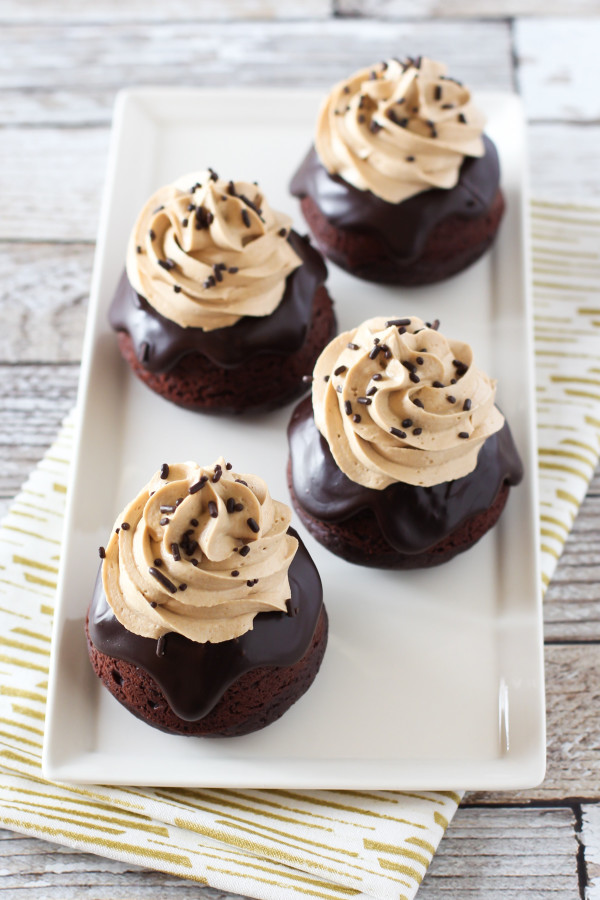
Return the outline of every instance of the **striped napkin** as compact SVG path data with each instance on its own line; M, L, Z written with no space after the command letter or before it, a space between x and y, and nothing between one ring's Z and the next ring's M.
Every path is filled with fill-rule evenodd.
M101 786L72 787L48 783L41 776L41 759L51 627L68 471L72 453L73 420L70 416L55 443L21 491L0 528L0 826L133 863L154 867L222 890L272 900L363 897L413 899L462 796L456 792L394 792L114 788ZM597 462L600 448L600 259L598 248L600 208L534 202L532 210L536 356L538 387L539 468L541 492L540 526L543 586L547 585Z

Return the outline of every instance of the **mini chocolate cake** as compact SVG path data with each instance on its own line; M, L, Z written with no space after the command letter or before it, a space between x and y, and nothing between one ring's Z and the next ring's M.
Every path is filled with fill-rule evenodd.
M445 66L422 58L402 62L392 60L358 72L334 88L321 107L315 142L292 180L291 192L301 199L302 211L319 247L332 261L356 276L377 282L410 285L430 283L452 276L478 259L492 243L504 211L497 151L490 138L482 134L483 118L471 102L468 89L445 75Z
M327 273L322 257L308 242L290 229L290 219L270 208L257 185L221 181L212 172L189 175L155 193L143 209L131 235L126 266L108 315L112 327L117 331L120 351L136 375L155 392L184 408L220 412L268 409L282 405L307 390L302 375L311 370L321 350L335 332L335 316L325 284Z
M232 474L223 461L203 469L190 463L163 468L119 517L107 549L101 549L102 562L86 624L89 657L96 673L111 693L135 715L161 730L185 735L230 736L247 734L276 720L309 689L318 671L327 645L328 623L318 571L296 532L289 527L290 509L271 499L264 483L255 476Z
M441 564L471 546L497 522L507 500L510 487L522 479L522 467L508 424L494 405L495 384L474 366L469 345L448 340L415 317L395 320L374 319L335 339L318 360L313 381L313 403L306 397L295 410L288 429L290 452L288 479L294 507L310 533L326 547L348 561L371 566L407 569Z

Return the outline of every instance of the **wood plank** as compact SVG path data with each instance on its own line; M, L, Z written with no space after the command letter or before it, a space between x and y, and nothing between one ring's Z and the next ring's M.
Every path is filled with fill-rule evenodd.
M581 832L580 839L583 846L583 852L588 881L586 889L586 900L600 900L600 806L587 804L582 806L581 815Z
M421 53L445 59L455 76L480 87L510 88L512 84L511 35L508 22L413 21L392 23L365 20L358 29L354 21L336 18L319 22L318 27L312 22L180 22L108 24L102 28L84 22L76 25L17 25L0 30L0 88L8 90L73 91L79 93L100 88L116 90L126 85L155 84L229 85L256 84L327 87L356 68L399 53Z
M390 19L429 18L441 17L448 18L508 18L522 16L540 17L557 16L595 15L598 11L597 0L546 0L542 3L538 0L336 0L336 11L338 15L360 17L377 17Z
M595 125L568 125L557 123L553 124L532 124L528 131L529 139L531 191L534 196L551 197L554 201L596 203L600 200L600 180L596 177L600 167L600 127Z
M555 801L567 798L594 800L600 800L600 788L598 748L600 744L600 644L563 645L546 645L547 743L548 758L546 778L541 786L530 790L510 792L478 792L467 795L466 803L496 803L507 804L528 802L534 800Z
M2 387L0 394L0 497L14 497L22 483L54 439L63 419L75 403L79 368L75 365L33 366L16 365L12 366L0 366L0 383Z
M527 896L531 900L575 900L579 897L576 858L578 845L575 833L576 821L570 808L526 809L485 809L462 807L458 811L436 855L418 894L427 900L442 896L451 900L472 896L488 900ZM2 896L7 899L38 900L41 884L47 899L78 897L77 891L92 885L96 900L113 900L114 896L144 900L173 900L177 897L195 897L199 900L223 900L234 895L197 886L173 877L127 865L0 831L0 852L3 870Z
M0 363L78 362L80 358L94 248L88 245L2 243L0 247L0 307L2 311L2 327L0 331Z
M470 896L487 900L505 900L510 897L532 900L579 900L579 890L576 860L578 846L575 831L576 821L571 809L488 809L460 807L435 856L418 894L419 900Z
M96 235L101 191L104 179L108 144L108 129L19 129L5 128L0 130L0 195L3 199L3 214L0 220L0 239L12 240L67 241L92 241Z
M221 0L217 3L212 0L169 0L168 6L161 0L97 0L92 4L82 3L78 0L3 0L1 20L6 23L31 23L35 22L66 23L81 22L104 23L150 21L225 21L249 19L267 20L274 19L321 19L332 15L333 0L302 0L301 11L296 0Z
M515 49L517 61L517 78L530 120L599 121L600 117L600 97L597 87L600 77L600 59L597 50L600 39L600 18L594 18L541 20L528 18L518 19L515 23ZM577 52L565 53L564 47L577 47Z

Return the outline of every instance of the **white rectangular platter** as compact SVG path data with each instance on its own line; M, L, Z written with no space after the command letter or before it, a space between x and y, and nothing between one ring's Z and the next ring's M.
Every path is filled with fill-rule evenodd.
M500 149L507 212L494 249L468 271L438 285L410 290L369 285L330 266L329 286L342 331L373 315L439 317L445 334L471 342L479 365L499 380L498 403L509 420L526 469L525 481L512 491L500 524L469 551L442 567L408 573L370 570L344 562L323 549L295 521L320 571L330 620L329 644L322 668L312 688L282 719L262 731L242 738L205 740L166 735L135 719L97 681L87 658L83 624L98 565L97 546L105 544L117 513L163 462L192 459L206 465L223 453L238 469L265 477L273 496L286 501L286 430L292 407L264 416L217 417L183 411L156 396L137 381L122 361L106 313L123 266L128 235L139 208L156 188L184 173L211 166L228 179L258 180L272 205L293 214L297 229L305 231L296 201L288 194L289 179L310 144L320 96L317 92L141 89L121 94L117 104L96 257L80 387L78 435L70 490L54 631L50 687L43 762L46 777L60 781L161 785L381 789L513 789L533 786L544 777L545 748L542 621L537 558L537 514L531 305L528 292L524 122L519 99L510 94L482 93L475 99L488 115L487 131Z

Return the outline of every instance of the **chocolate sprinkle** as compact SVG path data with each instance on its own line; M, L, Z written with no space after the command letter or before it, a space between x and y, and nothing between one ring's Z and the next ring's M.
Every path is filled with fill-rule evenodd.
M414 404L414 405L420 408L424 409L424 405L422 401L418 398L416 398L412 401Z
M228 272L231 274L236 274L239 270L240 269L236 266L231 266L230 268L229 266Z
M167 258L165 259L158 259L158 264L163 268L168 271L170 271L175 268L176 264L171 258Z
M434 95L434 99L438 101L442 99L442 89L441 85L437 85L435 86Z
M166 517L161 518L159 523L161 526L165 526L169 524L170 520L169 518L165 516Z
M248 545L244 545L239 551L240 556L244 557L247 556L250 551L250 547Z
M344 404L344 407L346 415L351 415L352 413L352 406L350 401L346 400Z
M216 518L218 515L218 510L216 502L212 500L211 499L208 503L208 510L211 517Z
M469 434L466 432L460 432L459 434L458 432L458 437L463 439L467 439L469 438Z
M174 541L171 545L171 552L174 560L179 562L181 558L179 549L179 545L175 542Z
M370 351L369 356L370 359L375 359L381 350L381 348L379 345L375 345L375 347Z
M239 572L238 570L234 570L231 572L231 576L234 577L238 577L240 573Z
M229 462L227 462L226 465L226 470L230 471L232 468L232 464Z
M471 399L468 398L464 400L463 406L463 410L467 411L471 409L472 403Z
M378 381L382 380L383 376L379 373L377 373L372 376L372 380L374 381Z
M175 506L169 505L161 505L159 508L160 512L164 514L170 514L174 512L176 508Z
M136 250L137 253L140 254L142 253L142 247L139 245L137 245Z
M466 118L463 113L459 113L458 117L458 121L463 124L466 124L467 122Z
M251 517L247 519L247 524L250 529L255 533L258 533L260 529L258 524L254 518L252 517Z
M437 381L432 382L432 386L435 388L444 388L445 386L444 384L439 381L435 380Z
M344 373L347 369L348 368L344 365L339 365L334 371L334 376L338 376Z
M185 591L187 588L187 583L181 583L179 586L179 590L181 591Z
M245 226L249 228L251 227L251 223L250 219L249 214L246 208L241 209L241 214L242 220Z
M197 519L196 518L192 518L190 521L190 524L195 527L197 527L199 523Z
M153 567L148 567L149 574L153 577L167 589L172 593L175 593L177 590L176 586L162 573L158 569Z
M160 478L164 480L168 479L169 473L169 467L167 463L163 463L161 467L160 474Z
M456 397L452 395L447 395L446 400L452 404L456 403Z
M154 601L150 601L150 607L154 609L157 608L158 604Z
M238 478L239 479L235 479L236 483L239 483L247 487L248 487L248 483L243 480Z
M405 326L410 325L412 319L408 318L403 318L399 319L395 319L387 320L385 324L386 327L395 326Z
M154 565L158 567L160 567L164 564L163 563L162 559L158 558L154 560Z
M359 414L355 414L352 416L352 420L356 423L360 423L361 419L361 417Z
M367 398L368 397L373 396L377 391L378 390L376 386L372 386L366 393Z
M175 293L180 293L182 289L179 285L175 285L174 284L173 289Z
M102 546L101 545L98 549L99 557L102 559L104 559L106 555L105 550L106 549Z
M390 427L390 433L402 439L406 438L406 432L394 427Z
M352 342L350 342L347 344L347 348L352 350L356 350L360 349L358 345Z
M402 424L403 428L408 428L412 426L413 422L413 420L409 418L407 418L402 421Z
M156 236L154 231L151 228L149 231L149 236L152 242L153 241L154 241Z
M404 360L400 362L402 363L402 364L409 372L413 373L416 369L416 366L412 363L410 361Z
M413 435L417 436L421 434L422 432L422 428L418 427L413 429Z
M194 494L203 488L208 480L208 476L203 475L197 483L193 485L189 488L189 494Z
M234 497L231 496L227 498L226 504L226 508L228 513L231 514L235 511L235 507L236 503Z
M125 522L124 521L121 525L121 528L125 531L129 530L130 528L130 527L129 523Z
M156 650L156 655L160 657L164 656L166 652L166 635L161 635L157 641Z

